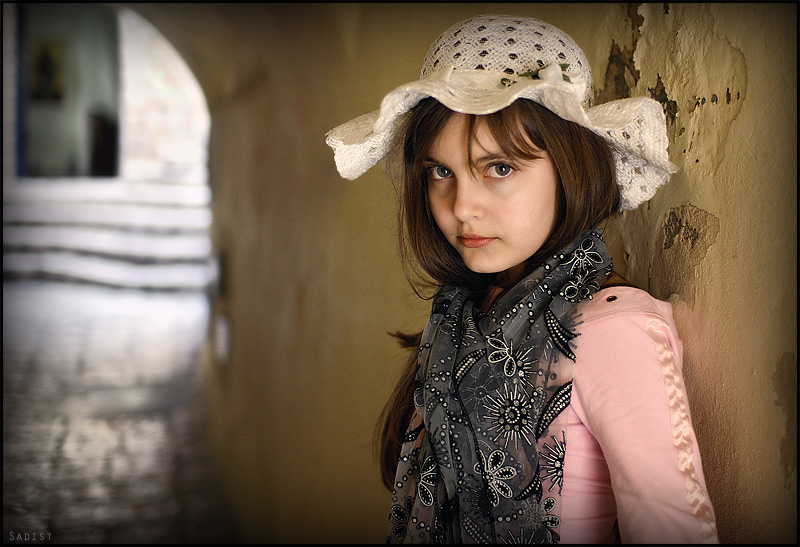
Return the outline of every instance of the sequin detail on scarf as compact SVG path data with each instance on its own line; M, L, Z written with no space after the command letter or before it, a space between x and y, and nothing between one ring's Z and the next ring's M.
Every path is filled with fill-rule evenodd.
M557 254L509 291L487 314L483 314L462 288L442 287L434 298L431 316L422 334L414 396L415 410L402 447L393 491L388 543L558 543L564 458L566 447L566 410L571 399L575 304L593 295L613 268L599 228L587 231L564 252Z

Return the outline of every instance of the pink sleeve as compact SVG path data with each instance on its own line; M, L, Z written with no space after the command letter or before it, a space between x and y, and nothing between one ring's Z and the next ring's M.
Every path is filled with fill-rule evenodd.
M580 329L573 387L582 402L582 420L602 449L609 471L616 504L621 540L625 543L718 543L714 514L705 483L697 441L692 425L681 371L682 347L671 324L657 312L626 309L624 296L620 295L618 306L602 301L593 307L601 312L595 317L589 317Z

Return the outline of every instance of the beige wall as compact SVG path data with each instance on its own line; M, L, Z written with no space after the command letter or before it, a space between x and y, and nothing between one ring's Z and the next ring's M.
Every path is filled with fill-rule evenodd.
M215 311L230 322L230 356L222 363L209 357L205 372L210 394L216 452L222 462L247 540L271 542L382 542L390 499L380 484L369 446L374 421L395 381L402 358L386 331L420 328L429 308L409 290L396 256L393 192L378 168L353 183L339 179L323 133L341 122L376 108L387 89L415 78L428 46L447 26L470 15L490 12L537 16L566 30L585 50L593 66L599 97L656 94L670 114L671 157L681 170L648 206L617 219L608 234L618 270L659 297L672 300L686 352L685 373L706 474L723 542L796 542L796 4L650 4L602 4L398 4L305 5L132 4L170 39L195 73L206 94L212 118L210 158L215 247L225 256L226 292L215 300Z

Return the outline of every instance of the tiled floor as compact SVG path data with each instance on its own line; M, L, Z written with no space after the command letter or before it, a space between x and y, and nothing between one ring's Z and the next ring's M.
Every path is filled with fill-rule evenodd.
M204 442L203 405L197 390L197 355L206 331L207 305L201 292L151 292L52 282L14 281L3 285L3 543L184 543L235 543L239 540Z

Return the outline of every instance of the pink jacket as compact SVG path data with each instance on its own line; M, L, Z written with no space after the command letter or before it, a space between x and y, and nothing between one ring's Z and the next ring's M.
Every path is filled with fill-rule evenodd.
M705 483L699 451L682 376L682 344L678 338L670 304L655 299L644 291L630 287L611 287L598 292L593 300L580 303L579 336L574 339L576 356L564 468L562 519L560 529L561 543L601 543L614 541L613 523L618 520L622 543L718 543L715 516Z

